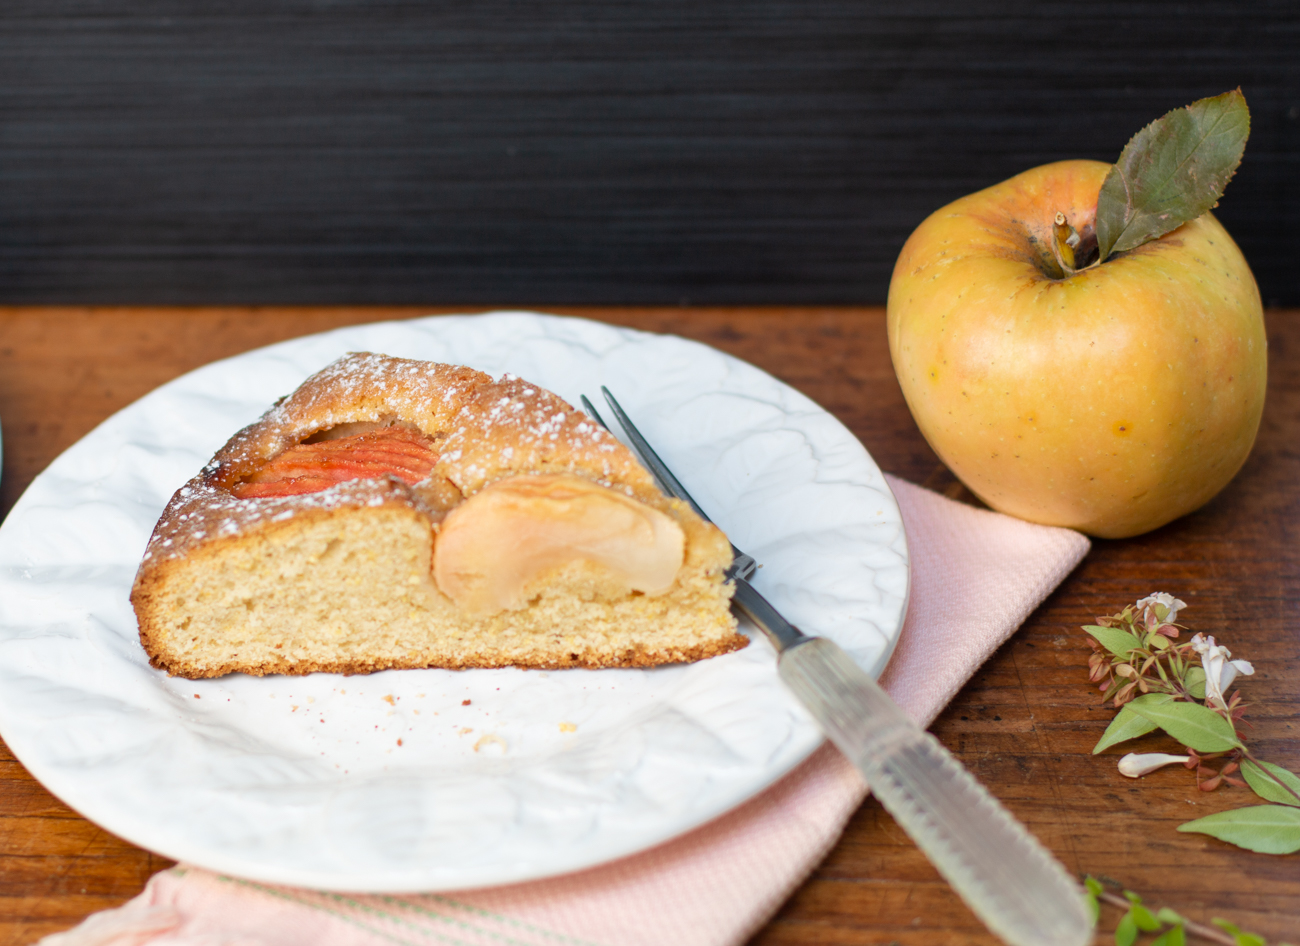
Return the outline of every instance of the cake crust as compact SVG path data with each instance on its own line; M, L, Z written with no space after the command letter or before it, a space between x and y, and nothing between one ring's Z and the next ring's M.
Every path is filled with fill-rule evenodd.
M732 554L725 536L682 504L661 494L649 474L612 435L552 393L508 374L500 380L468 368L356 352L328 366L233 437L196 476L173 496L154 530L131 592L143 645L155 667L194 679L240 672L252 674L365 673L386 669L503 667L568 668L647 667L716 656L747 645L729 612L730 587L722 578ZM669 515L686 535L684 559L672 588L663 594L610 594L590 563L576 561L544 575L533 598L521 609L486 616L461 613L432 577L439 528L447 513L495 482L534 475L579 477ZM412 485L393 475L343 481L323 490L298 495L237 497L238 486L291 447L388 425L407 426L426 438L438 457L428 478Z

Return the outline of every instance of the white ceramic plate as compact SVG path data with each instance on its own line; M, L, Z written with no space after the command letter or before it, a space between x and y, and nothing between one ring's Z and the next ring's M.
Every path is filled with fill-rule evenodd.
M75 810L129 841L176 859L250 879L338 890L407 892L492 885L560 874L641 850L688 830L751 797L809 755L822 741L818 729L778 682L772 650L760 635L743 651L695 664L644 671L393 670L367 676L231 677L197 682L169 677L147 665L127 595L148 536L167 499L232 434L310 374L347 351L364 350L465 364L496 374L510 371L574 401L608 384L693 494L738 544L764 564L755 584L797 625L834 638L874 674L883 668L901 627L909 582L905 539L895 500L865 449L841 424L804 396L747 364L698 343L576 320L520 312L358 326L286 342L204 367L164 386L107 420L37 477L0 529L0 734L33 775Z

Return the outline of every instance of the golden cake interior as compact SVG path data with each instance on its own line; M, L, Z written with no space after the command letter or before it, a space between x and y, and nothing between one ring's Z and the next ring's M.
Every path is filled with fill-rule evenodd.
M641 667L706 658L745 646L729 610L730 587L723 580L732 555L726 537L683 504L659 494L645 471L613 437L549 392L511 377L498 381L467 369L361 354L332 365L231 440L202 473L175 494L155 531L132 593L143 642L154 665L193 679L230 673L362 672L409 667Z

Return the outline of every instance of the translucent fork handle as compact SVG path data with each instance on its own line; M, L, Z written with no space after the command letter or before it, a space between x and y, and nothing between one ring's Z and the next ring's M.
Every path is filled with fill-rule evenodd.
M831 740L863 773L873 793L990 930L1013 946L1083 946L1091 940L1092 926L1080 889L1057 861L932 736L921 730L841 648L825 638L808 638L780 652L779 675L811 711Z

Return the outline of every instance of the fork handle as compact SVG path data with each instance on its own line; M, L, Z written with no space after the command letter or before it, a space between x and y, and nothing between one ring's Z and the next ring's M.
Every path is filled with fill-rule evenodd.
M932 736L920 729L840 647L827 639L810 637L780 652L779 675L809 709L835 745L859 768L876 797L989 929L1012 946L1083 946L1091 940L1093 926L1079 887L1045 848Z

